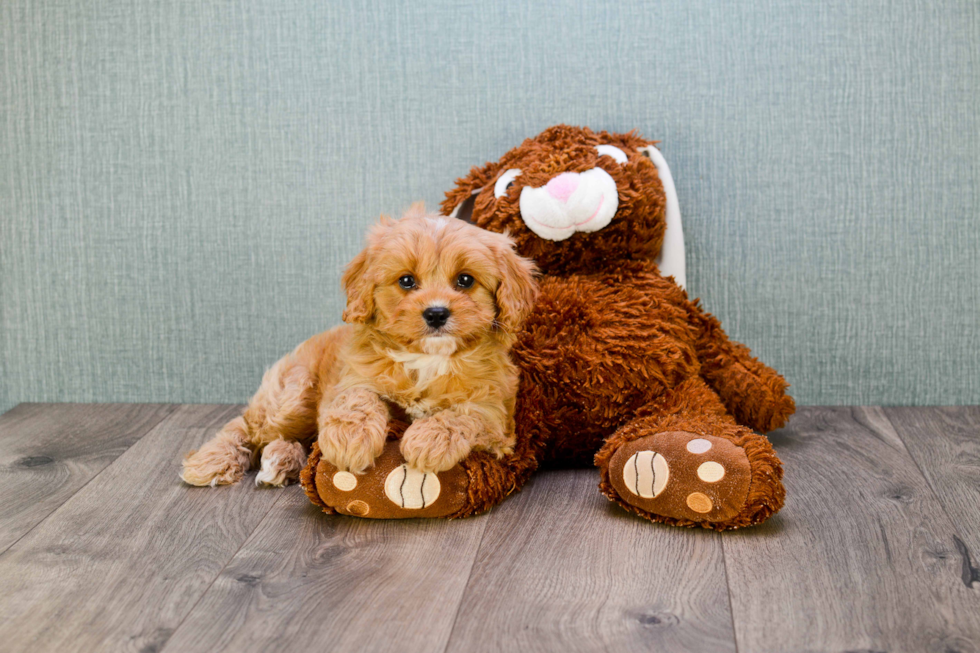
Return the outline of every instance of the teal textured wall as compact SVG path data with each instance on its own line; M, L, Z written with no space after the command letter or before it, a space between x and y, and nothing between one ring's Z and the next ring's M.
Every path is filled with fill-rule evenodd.
M734 335L785 374L802 403L861 404L980 403L980 112L980 4L975 2L847 1L697 2L474 2L382 3L243 0L237 2L6 0L0 6L0 410L22 401L133 401L242 402L252 393L264 368L302 339L338 321L343 299L338 283L341 266L359 249L364 228L381 212L397 212L417 198L436 203L455 177L555 122L615 130L637 129L662 143L677 182L689 245L689 287Z

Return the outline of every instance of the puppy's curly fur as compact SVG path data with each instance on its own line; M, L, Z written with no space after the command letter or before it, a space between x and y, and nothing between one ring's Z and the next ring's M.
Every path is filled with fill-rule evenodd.
M243 415L229 422L211 441L184 459L182 478L191 485L217 485L238 482L259 456L262 464L256 482L280 486L297 479L305 461L305 449L315 438L324 457L339 468L357 474L369 468L384 446L392 411L413 421L401 438L400 449L407 463L424 472L446 471L475 449L501 456L511 453L515 442L513 414L519 374L508 356L519 328L533 306L537 293L534 264L516 254L509 237L426 212L417 204L399 221L383 218L369 233L367 247L350 263L342 279L348 298L344 319L347 323L307 340L270 368ZM424 312L437 307L449 316L442 326L424 318Z

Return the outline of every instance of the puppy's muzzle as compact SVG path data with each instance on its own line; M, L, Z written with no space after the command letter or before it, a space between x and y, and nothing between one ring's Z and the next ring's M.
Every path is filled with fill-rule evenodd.
M433 306L425 309L422 313L423 318L428 326L434 329L442 328L447 322L452 312L447 308L439 306Z

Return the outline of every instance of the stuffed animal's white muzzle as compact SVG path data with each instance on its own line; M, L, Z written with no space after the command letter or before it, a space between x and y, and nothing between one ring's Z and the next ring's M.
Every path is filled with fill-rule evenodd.
M565 172L554 177L542 188L523 187L520 197L520 208L522 219L531 231L541 238L552 241L563 241L577 232L595 232L608 225L618 209L618 190L615 182L609 174L600 168L594 168L582 173Z

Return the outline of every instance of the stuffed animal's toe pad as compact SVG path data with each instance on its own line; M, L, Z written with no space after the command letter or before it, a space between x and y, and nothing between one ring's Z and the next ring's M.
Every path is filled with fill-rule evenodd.
M693 521L724 521L739 513L747 500L751 471L745 451L726 439L680 431L653 434L625 444L611 457L609 469L610 481L622 500L645 511L662 516Z
M391 440L386 443L383 453L375 461L374 466L362 474L357 475L341 470L322 458L316 463L315 482L316 491L323 503L339 513L352 516L382 519L450 516L460 510L467 500L468 476L460 465L439 473L424 473L405 464L398 447L398 441Z
M391 503L404 509L414 510L423 509L434 504L440 495L441 491L441 484L436 473L426 473L411 467L407 464L402 464L391 471L386 477L384 489L386 496Z

